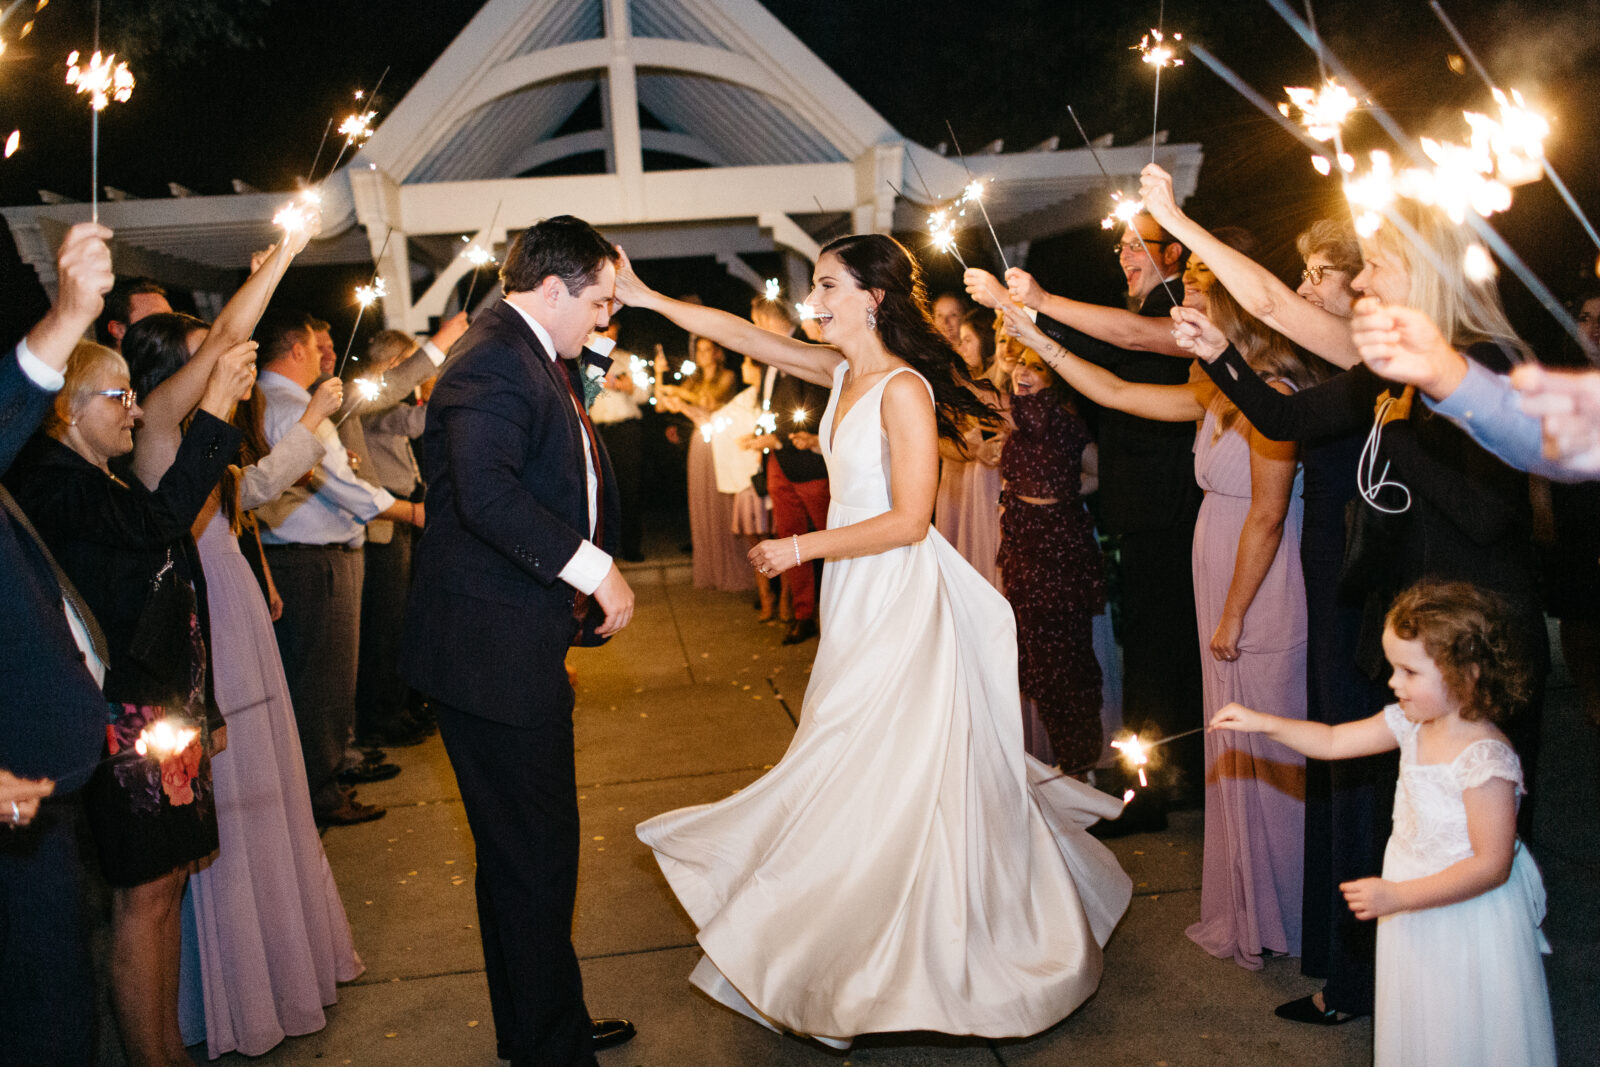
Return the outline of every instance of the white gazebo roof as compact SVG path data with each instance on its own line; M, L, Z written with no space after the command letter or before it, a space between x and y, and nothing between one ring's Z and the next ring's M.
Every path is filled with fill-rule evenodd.
M548 215L568 213L588 219L640 259L714 254L733 274L760 285L741 254L784 251L791 287L802 282L822 240L845 231L922 231L929 208L959 194L968 177L961 163L906 139L756 0L488 0L352 159L324 184L324 233L300 260L305 263L374 262L390 284L383 306L390 325L417 330L453 304L455 285L471 266L458 254L462 235L484 248ZM286 194L253 194L104 203L100 218L116 230L119 271L148 274L181 287L221 292L275 232L271 222ZM1095 222L1107 209L1108 184L1089 150L1057 151L1053 141L1024 152L985 151L966 162L991 185L985 202L1001 240L1019 261L1030 241ZM87 215L83 204L1 208L23 256L53 289L53 252L65 227ZM1202 159L1199 145L1161 145L1156 157L1172 172L1180 199L1193 193ZM1099 156L1116 182L1131 191L1150 145L1110 148L1108 139ZM547 173L578 156L601 155L604 173ZM973 229L960 236L963 247L989 243L987 232ZM598 122L582 126L598 93Z

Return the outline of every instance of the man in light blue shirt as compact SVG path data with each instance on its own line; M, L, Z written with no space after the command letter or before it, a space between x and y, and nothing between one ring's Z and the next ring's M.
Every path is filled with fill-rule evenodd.
M339 777L353 731L363 573L362 547L367 523L378 518L423 525L423 505L395 499L390 493L355 476L332 420L323 420L314 432L327 454L306 478L258 510L264 553L284 603L283 614L274 625L296 715L314 812L322 825L348 825L381 817L385 809L357 803ZM321 359L309 317L301 313L270 313L256 331L263 368L257 383L264 401L263 428L268 445L274 444L296 423L310 398L309 388L319 376ZM375 780L399 773L392 764L364 763L345 773Z

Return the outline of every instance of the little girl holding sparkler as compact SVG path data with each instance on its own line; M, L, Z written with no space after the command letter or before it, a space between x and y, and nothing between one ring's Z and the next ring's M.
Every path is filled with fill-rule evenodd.
M1552 1065L1556 1062L1552 1021L1541 953L1550 951L1537 926L1544 916L1545 894L1538 868L1516 835L1517 797L1526 792L1520 762L1496 722L1527 701L1532 690L1528 660L1518 652L1505 605L1497 596L1466 583L1423 581L1399 595L1388 614L1382 640L1397 701L1376 717L1337 726L1278 718L1230 703L1214 716L1210 729L1263 733L1315 759L1353 758L1399 748L1401 756L1394 822L1381 877L1345 882L1340 888L1357 918L1378 920L1374 1063L1385 1065Z

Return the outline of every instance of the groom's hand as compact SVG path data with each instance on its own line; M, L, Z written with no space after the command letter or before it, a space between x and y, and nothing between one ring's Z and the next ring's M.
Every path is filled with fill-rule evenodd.
M634 608L634 594L614 563L594 593L594 598L606 615L604 623L594 631L601 637L610 637L622 630L631 620Z

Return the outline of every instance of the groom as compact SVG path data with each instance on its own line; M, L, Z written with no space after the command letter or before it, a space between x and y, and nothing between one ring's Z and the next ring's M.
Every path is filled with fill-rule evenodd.
M606 327L619 253L595 229L578 218L563 215L537 224L513 240L500 273L505 299L478 315L452 352L430 400L422 446L433 478L428 493L429 522L418 547L404 639L404 678L432 701L477 848L476 891L488 983L500 1055L518 1067L582 1067L596 1064L594 1051L630 1039L634 1028L624 1020L592 1020L584 1003L579 965L571 940L580 846L572 716L574 697L563 662L586 614L602 639L620 631L631 619L635 596L603 547L619 544L619 498L610 465L582 405L582 386L573 363L591 331Z

